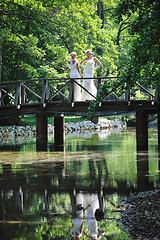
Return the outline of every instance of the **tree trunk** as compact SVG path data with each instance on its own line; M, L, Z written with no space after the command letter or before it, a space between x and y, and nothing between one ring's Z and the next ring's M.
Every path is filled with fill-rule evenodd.
M0 40L0 82L2 82L2 40ZM0 28L2 28L2 15L0 12Z
M101 18L102 22L101 28L105 27L104 26L104 12L103 1L99 0L97 4L97 15Z
M2 46L0 42L0 82L2 82Z

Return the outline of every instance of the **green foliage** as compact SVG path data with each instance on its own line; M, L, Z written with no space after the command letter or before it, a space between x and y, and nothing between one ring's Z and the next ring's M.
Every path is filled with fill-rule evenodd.
M144 94L139 91L141 90L137 90L135 94L134 100L135 99L139 99L144 100L148 98L149 97Z
M20 120L19 125L26 126L36 126L36 120L35 116L30 116L26 115L20 118ZM72 123L70 122L74 123L82 121L84 121L84 118L79 116L66 116L65 119L65 123ZM54 122L54 118L52 117L50 118L48 118L48 124L52 124L53 126Z
M76 51L78 55L77 57L79 61L84 58L86 49L92 49L98 59L102 62L102 66L96 71L95 76L118 76L116 83L108 81L107 84L103 83L100 88L96 101L90 103L89 111L84 115L88 118L96 122L96 110L104 96L108 94L112 88L115 89L117 95L121 96L123 89L116 89L117 83L123 81L125 90L133 87L136 81L147 87L151 85L154 87L159 81L159 70L160 58L159 41L160 19L160 5L159 1L149 0L145 1L141 0L110 0L94 0L78 0L59 0L55 1L51 0L28 0L15 0L11 1L1 0L0 7L0 25L1 29L0 40L0 55L2 55L2 75L0 65L0 78L4 81L45 78L65 78L70 76L67 68L66 63L69 58L68 54L72 51ZM62 81L55 86L58 90L62 85ZM62 92L68 96L68 87ZM55 100L61 100L61 97L57 98Z
M156 1L152 0L148 1L138 0L125 0L121 1L117 10L118 21L121 22L126 18L131 22L130 26L131 46L129 54L130 58L128 65L123 68L123 72L118 72L125 77L129 76L131 81L134 82L138 80L142 83L148 86L151 84L155 85L159 80L159 74L160 76L159 68L160 60L159 41L160 19L160 2L157 0Z
M122 44L120 49L116 42L119 25L115 20L114 10L119 2L119 0L114 0L110 1L106 0L102 1L98 0L94 1L89 0L81 1L75 1L67 0L63 1L29 0L17 0L11 1L2 0L0 4L1 9L0 16L1 33L0 40L3 51L2 52L3 61L2 68L2 80L5 81L24 79L51 78L59 78L69 76L68 70L66 66L69 52L74 51L78 52L78 59L80 60L84 57L84 53L87 48L91 48L102 63L102 67L97 70L97 75L117 74L117 70L121 65L122 56L121 52L125 51Z
M102 76L121 76L126 84L125 89L128 85L133 86L137 80L146 86L155 85L159 80L159 67L160 61L159 42L160 18L160 4L158 0L154 1L130 0L106 0L102 1L98 0L73 1L69 0L62 1L44 0L15 0L11 1L1 0L0 7L0 25L1 29L0 40L0 46L2 58L2 81L8 81L21 79L58 78L69 77L69 73L66 66L69 51L77 51L79 61L84 57L84 53L87 48L91 48L102 64L95 75ZM100 101L99 96L96 102L91 103L91 108L96 108ZM106 94L106 89L102 88L101 94ZM107 83L108 89L111 83ZM1 74L1 65L0 67L0 76Z

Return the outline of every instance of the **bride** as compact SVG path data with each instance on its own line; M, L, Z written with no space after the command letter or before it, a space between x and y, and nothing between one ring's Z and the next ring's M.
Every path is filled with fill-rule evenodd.
M80 77L81 79L81 71L80 69L78 60L76 60L77 55L76 52L71 52L70 54L71 58L67 63L69 71L70 71L70 78L77 78L74 80L80 84L81 82ZM81 99L81 87L79 86L75 83L74 84L74 88L73 101L80 101Z
M95 70L99 67L101 66L101 62L95 57L93 57L94 53L90 50L88 50L84 53L86 54L86 58L83 59L80 63L83 68L84 68L84 72L83 77L87 79L84 79L83 82L83 87L89 91L92 95L96 97L97 95L97 89L93 81L94 71ZM83 89L82 90L82 94L81 99L82 101L89 100L94 100L95 98L93 97ZM82 63L86 61L86 68ZM98 65L95 68L95 61Z

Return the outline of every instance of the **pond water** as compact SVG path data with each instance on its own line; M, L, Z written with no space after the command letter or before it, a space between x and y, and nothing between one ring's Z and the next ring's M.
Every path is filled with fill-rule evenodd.
M49 152L36 152L35 139L21 139L1 140L0 145L0 232L0 239L18 240L51 239L71 239L70 235L76 232L86 230L86 235L83 234L80 239L87 239L87 235L103 234L101 239L131 239L128 232L123 229L120 220L121 212L124 207L117 204L121 199L125 199L130 193L153 189L160 188L160 167L159 156L157 148L157 132L153 129L149 129L149 148L148 152L136 153L136 148L135 129L128 129L124 131L104 131L99 133L71 134L66 136L65 148L65 152L52 152L53 148L53 139L49 139ZM95 211L97 215L95 219Z

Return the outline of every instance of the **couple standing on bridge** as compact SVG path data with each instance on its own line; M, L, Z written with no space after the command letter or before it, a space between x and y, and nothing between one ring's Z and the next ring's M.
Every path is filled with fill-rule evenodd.
M84 69L83 77L86 79L83 79L83 87L94 96L96 97L97 93L97 89L93 81L94 71L95 70L99 67L101 66L101 62L95 57L94 58L94 53L90 50L85 51L86 57L80 63L80 64ZM72 52L71 54L70 52L71 59L67 62L68 68L70 72L70 76L71 78L75 78L75 81L80 84L81 84L81 80L80 79L82 76L78 60L76 59L77 55L76 52ZM83 89L81 92L81 87L79 86L80 85L74 84L74 101L79 101L94 100L94 97L93 97ZM83 65L83 61L84 63L86 60L86 66ZM99 64L95 67L95 63Z

